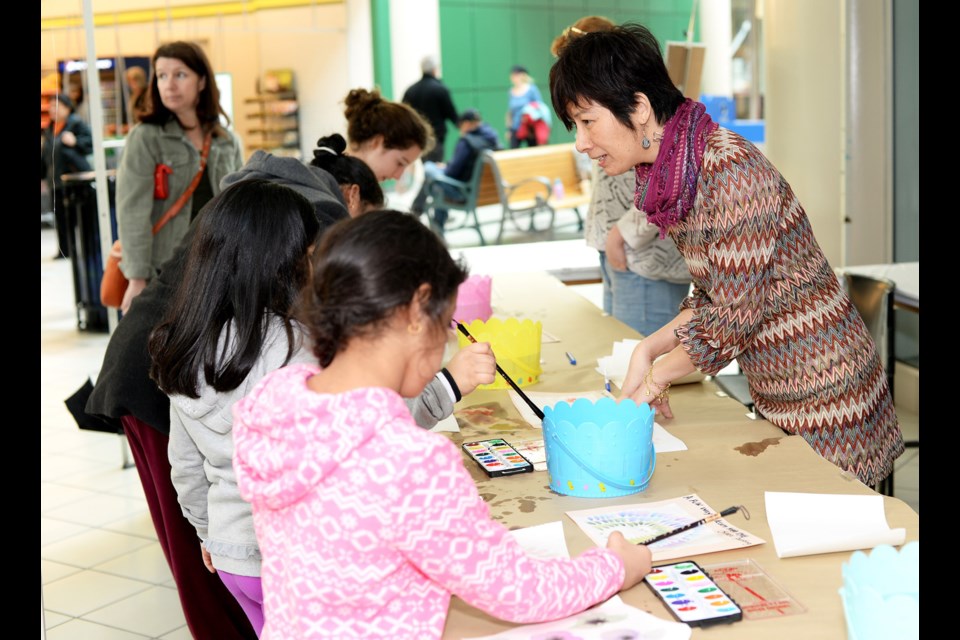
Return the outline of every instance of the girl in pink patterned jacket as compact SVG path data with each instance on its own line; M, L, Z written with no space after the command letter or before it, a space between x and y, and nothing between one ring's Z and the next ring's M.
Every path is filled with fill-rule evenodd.
M494 616L517 623L541 622L574 614L636 584L650 569L650 551L612 534L607 549L591 549L574 559L541 560L528 557L502 524L494 522L463 464L459 449L447 438L418 428L401 397L417 395L440 367L459 286L467 274L451 258L439 239L416 219L393 212L376 212L337 224L326 235L315 259L313 279L305 294L303 321L309 327L319 365L291 365L268 375L234 408L235 467L241 494L253 504L254 521L263 559L262 574L266 619L265 636L275 640L323 637L352 638L440 638L452 593Z

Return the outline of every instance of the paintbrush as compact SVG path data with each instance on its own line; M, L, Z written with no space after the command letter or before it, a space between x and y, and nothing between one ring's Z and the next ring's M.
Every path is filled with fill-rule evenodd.
M742 510L746 519L750 519L749 513L743 505L737 505L727 508L719 513L715 513L711 515L699 520L655 536L637 543L638 544L649 545L660 541L693 528L732 514Z
M496 370L510 386L514 389L541 421L545 417L543 412L521 389L504 371L497 363ZM455 320L453 320L460 332L472 343L478 342L469 332L463 324Z

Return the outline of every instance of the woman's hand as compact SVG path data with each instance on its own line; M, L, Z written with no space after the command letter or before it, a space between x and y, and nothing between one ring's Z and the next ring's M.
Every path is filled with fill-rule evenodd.
M638 583L651 571L652 559L652 554L647 546L634 544L627 541L619 531L615 531L608 536L607 548L620 557L625 569L624 581L621 590L629 589Z
M65 131L61 134L60 139L61 143L66 146L71 147L75 146L77 141L74 133L70 131Z
M621 400L628 398L633 400L638 404L647 403L666 419L674 418L667 394L662 392L669 386L669 380L648 380L648 373L653 365L653 359L644 347L645 339L635 347L621 391Z
M480 384L490 384L494 382L496 373L496 366L495 357L489 343L485 342L470 343L455 354L447 365L447 369L454 379L462 395L465 396L474 391Z
M605 253L606 259L612 268L618 271L627 271L627 265L625 244L621 233L616 223L608 232L605 244Z
M627 398L631 398L635 399L634 395L639 392L647 372L652 364L653 358L647 351L646 346L647 340L641 340L632 353L627 372L621 390L621 399Z
M212 557L209 551L205 548L201 541L201 551L203 562L205 566L210 573L216 573L216 570L212 563Z
M141 293L147 284L147 279L134 278L129 280L128 286L126 290L122 301L120 311L127 314L133 299Z

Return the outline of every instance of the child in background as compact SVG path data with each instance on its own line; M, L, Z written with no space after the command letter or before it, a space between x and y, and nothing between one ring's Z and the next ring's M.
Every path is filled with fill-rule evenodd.
M401 397L417 395L438 371L448 338L458 287L466 276L436 236L414 218L383 210L337 224L326 234L314 258L313 276L305 294L301 320L308 328L319 365L290 365L268 375L234 408L235 466L240 493L251 502L262 555L267 635L273 640L337 637L440 638L452 593L492 615L514 622L539 622L571 615L636 584L650 570L650 551L613 533L606 549L591 549L575 559L540 560L529 557L502 524L494 522L463 464L459 449L445 437L418 429Z

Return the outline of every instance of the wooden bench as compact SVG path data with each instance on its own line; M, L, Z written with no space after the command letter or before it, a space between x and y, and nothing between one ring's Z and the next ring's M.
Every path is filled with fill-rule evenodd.
M462 224L456 228L471 227L479 233L481 244L486 244L476 212L477 207L499 204L503 208L496 242L500 243L508 220L519 229L518 216L530 216L529 231L536 231L533 216L539 212L549 213L550 223L544 230L552 237L556 209L572 209L576 212L581 230L584 223L579 208L590 203L590 194L581 187L589 185L589 181L581 182L573 143L560 144L498 151L483 151L468 183L447 179L441 181L455 187L460 197L451 198L440 189L430 189L427 210L432 214L433 208L464 211L466 215ZM556 198L553 183L559 178L563 185L563 198Z

